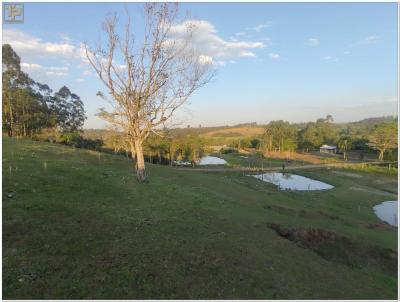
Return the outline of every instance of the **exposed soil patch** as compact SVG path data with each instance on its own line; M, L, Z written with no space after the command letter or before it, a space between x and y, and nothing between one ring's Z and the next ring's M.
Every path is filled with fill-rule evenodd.
M375 269L384 271L393 275L397 275L397 252L391 249L386 249L376 246L368 246L354 241L349 238L339 235L333 232L321 229L311 228L306 229L302 228L285 228L277 224L267 223L268 227L275 231L278 235L291 241L301 247L310 249L323 258L329 261L345 264L353 268L374 267Z
M374 224L369 224L368 223L367 228L374 229L378 229L382 230L393 231L397 230L397 228L386 223L376 223Z
M291 160L297 161L301 161L316 164L321 164L325 163L325 161L326 157L322 156L320 155L322 154L303 153L291 152L286 152L270 151L268 154L269 157L273 158L286 159L287 157Z

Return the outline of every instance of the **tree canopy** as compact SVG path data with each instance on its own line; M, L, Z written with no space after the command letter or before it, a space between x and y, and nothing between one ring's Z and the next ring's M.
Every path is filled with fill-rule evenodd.
M2 91L3 101L2 105L3 119L2 128L7 132L9 136L31 136L40 132L46 128L58 128L63 132L77 132L81 131L86 117L83 103L78 95L71 93L67 87L63 86L55 95L48 85L39 83L31 79L28 74L21 70L21 59L8 43L2 46L3 86Z

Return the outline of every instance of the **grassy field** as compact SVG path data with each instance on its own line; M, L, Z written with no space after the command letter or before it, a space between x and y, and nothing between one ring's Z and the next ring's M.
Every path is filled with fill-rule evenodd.
M263 168L274 167L282 167L282 164L288 165L287 161L284 159L267 157L262 159L261 155L256 155L236 153L223 154L219 154L211 154L224 159L228 162L228 166L233 167L243 167L258 168L265 167ZM291 160L289 164L292 165L301 165L306 163L304 162Z
M247 127L243 126L241 127L231 127L226 129L222 129L210 131L203 134L203 136L208 137L234 137L239 138L244 136L245 137L251 137L259 135L261 135L265 132L265 128L263 127Z
M304 192L283 192L270 185L239 173L229 172L216 173L174 170L164 166L147 165L151 182L139 185L132 174L132 164L123 157L26 140L3 138L3 299L10 299L223 299L395 299L397 295L397 230L381 223L373 213L372 206L382 201L397 199L397 176L354 171L326 169L300 172L301 174L332 184L336 188L326 191Z

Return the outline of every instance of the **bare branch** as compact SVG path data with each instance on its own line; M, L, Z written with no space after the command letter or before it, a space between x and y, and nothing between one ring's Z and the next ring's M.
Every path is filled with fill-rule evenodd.
M178 108L184 104L194 92L210 81L214 75L210 62L204 62L199 54L191 47L192 35L195 28L193 24L185 23L187 35L179 40L173 38L171 30L176 22L178 14L178 8L176 4L168 3L145 3L144 8L145 23L140 45L135 45L135 40L131 32L131 19L127 11L128 18L122 40L116 31L117 25L117 17L107 18L103 24L103 28L107 40L106 51L99 47L92 49L85 45L86 57L105 86L112 98L112 112L106 112L103 108L97 115L122 130L134 148L133 152L138 156L142 155L142 143L150 133L158 133L157 129L171 118Z

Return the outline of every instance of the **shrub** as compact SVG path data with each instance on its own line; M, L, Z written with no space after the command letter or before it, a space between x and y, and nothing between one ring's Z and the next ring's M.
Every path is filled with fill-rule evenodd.
M76 132L71 132L73 133L63 133L60 138L60 143L71 146L75 147L80 148L95 150L99 150L104 144L104 142L100 139L87 139L83 138L80 134Z

